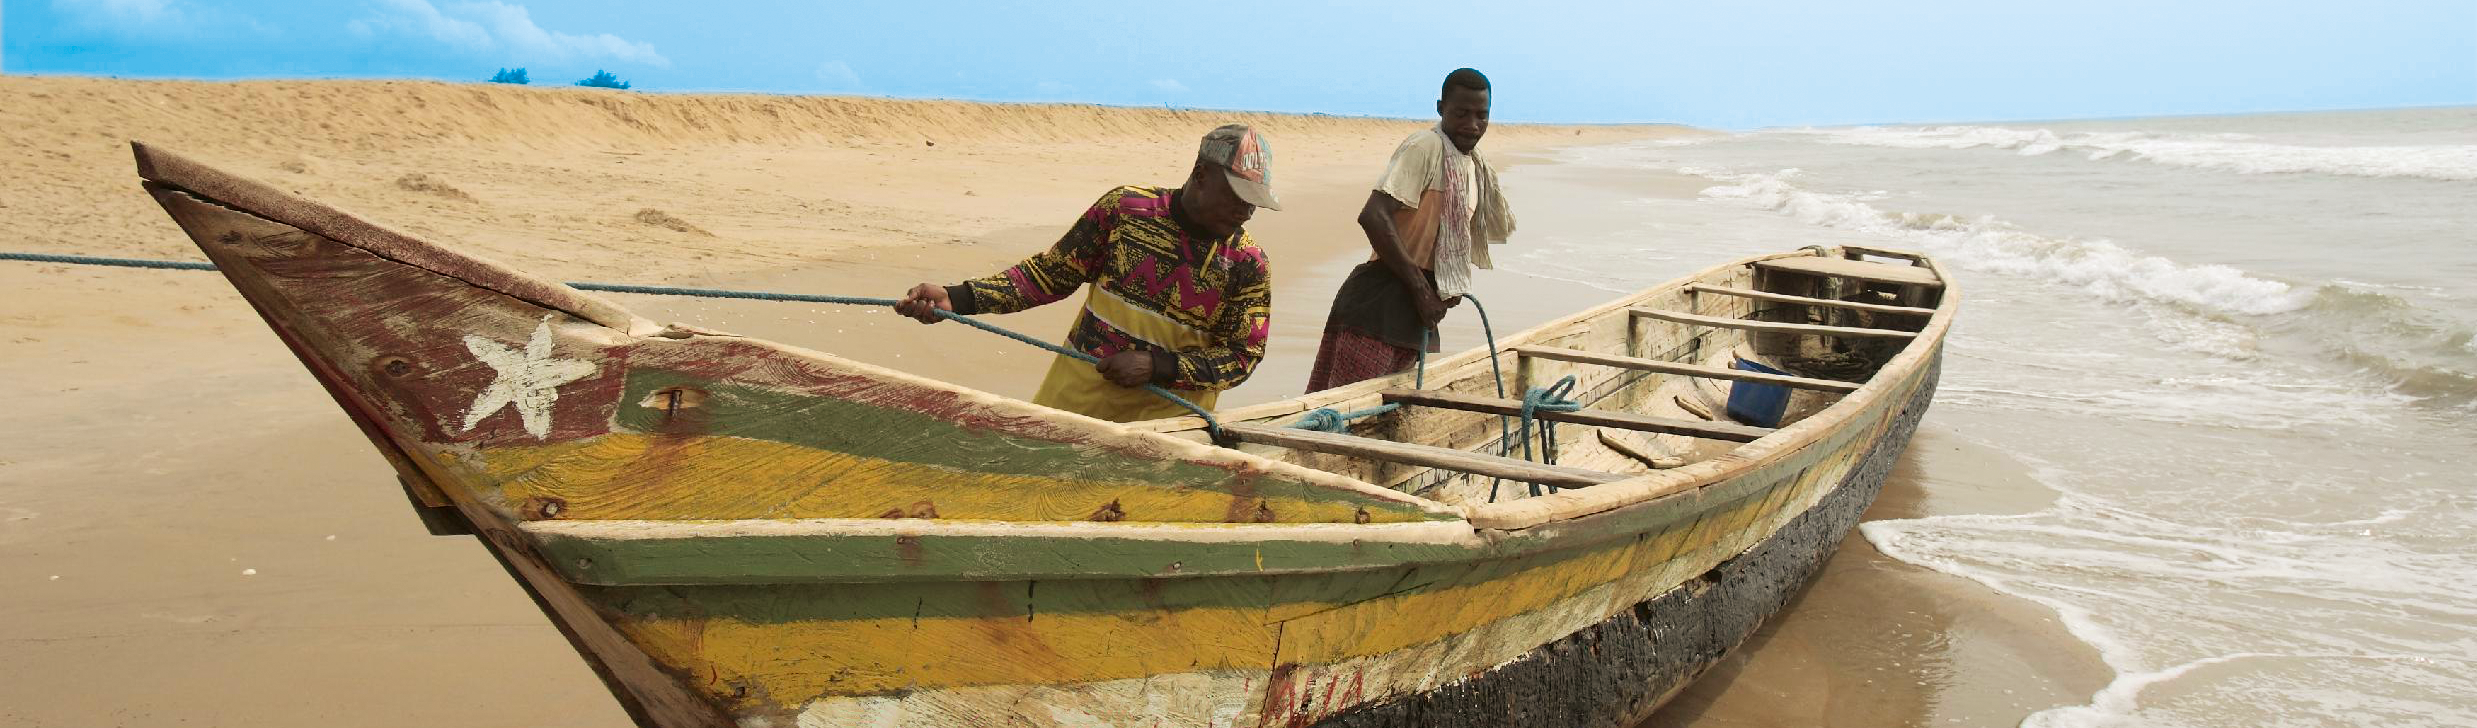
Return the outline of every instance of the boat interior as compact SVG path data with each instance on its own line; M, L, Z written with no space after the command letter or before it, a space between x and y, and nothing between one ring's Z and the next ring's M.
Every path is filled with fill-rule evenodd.
M136 146L141 171L159 200L283 333L296 326L322 333L290 342L385 454L405 440L383 427L422 428L432 417L380 418L368 398L396 396L333 365L402 349L407 343L358 344L355 335L423 337L468 371L473 364L454 341L474 326L533 331L587 351L625 350L627 364L602 386L625 384L627 371L743 363L702 377L697 386L777 393L788 401L861 403L863 416L893 411L951 437L956 417L994 424L970 431L999 463L1021 449L1071 443L1102 459L1204 466L1189 486L1250 500L1254 479L1268 476L1306 486L1299 498L1325 505L1352 503L1426 514L1457 513L1482 528L1518 529L1594 513L1712 482L1813 440L1917 372L1947 324L1954 298L1941 268L1920 254L1854 246L1818 247L1724 263L1426 364L1424 368L1287 399L1217 411L1219 438L1195 415L1112 425L825 354L693 328L661 326L580 291L426 242L170 153ZM846 472L834 469L799 491L831 493L815 503L745 498L590 515L571 511L513 514L528 523L623 518L711 522L756 519L888 518L880 500L945 498L947 519L1059 520L1053 512L1010 506L1021 489L1071 500L1092 497L1086 484L1015 485L980 468L923 467L937 478L903 479L868 489L823 489ZM827 409L741 403L698 395L617 402L618 415L575 437L647 438L645 416L696 437L773 442L761 430L798 418L797 432L832 430L837 441L793 445L819 458L889 449L910 463L913 437L900 430L844 427L850 420ZM701 494L731 461L716 454L680 466L648 453L568 458L557 477L535 473L568 496L628 499L651 487ZM303 257L394 285L399 295L459 316L458 327L352 328L331 320L337 311L299 312L300 302L335 295L330 277L285 275ZM424 508L446 508L446 498L413 487L431 477L408 461L393 461ZM1202 507L1147 516L1170 520L1225 520L1227 507ZM496 453L493 448L427 442L419 447L468 458ZM505 478L480 470L447 474L486 490L503 487ZM961 516L957 488L972 488L987 512ZM551 329L546 311L560 311L597 326ZM1190 444L1217 440L1263 460ZM479 380L446 384L460 404ZM282 245L228 246L253 235ZM1313 419L1344 420L1323 430L1298 426ZM545 436L531 431L510 441L525 446ZM1284 519L1318 521L1305 510Z
M1861 387L1915 339L1944 300L1943 276L1929 259L1911 252L1857 247L1817 248L1719 266L1498 340L1494 356L1484 347L1430 361L1424 374L1404 373L1283 400L1217 412L1227 436L1255 455L1348 476L1447 504L1473 507L1621 480L1711 460L1825 411ZM1534 407L1535 422L1527 431L1520 419L1526 394L1549 387L1562 392L1567 408ZM1205 438L1202 419L1182 416L1134 425L1193 439ZM1300 426L1322 408L1349 417L1344 433Z

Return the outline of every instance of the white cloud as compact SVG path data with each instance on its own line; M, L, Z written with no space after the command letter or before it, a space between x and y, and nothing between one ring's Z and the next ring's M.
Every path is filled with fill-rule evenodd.
M183 19L183 10L172 0L52 0L54 10L90 23L153 25L166 22L177 22Z
M825 90L840 91L853 91L860 90L863 84L857 73L843 60L831 60L819 65L815 71L816 78L822 83Z
M464 51L485 51L493 48L494 43L490 33L477 23L447 16L426 0L380 0L379 5L387 13L379 17L351 21L347 26L360 36L390 31L427 37Z
M51 0L51 7L71 26L117 36L158 40L209 38L234 35L267 36L278 35L274 29L248 17L210 6L203 6L187 0Z
M1189 91L1188 87L1174 79L1164 78L1151 81L1153 87L1161 91L1175 93L1183 93Z
M463 52L499 54L501 62L517 64L607 60L666 67L671 63L649 43L631 41L608 33L583 35L546 30L533 21L526 7L494 1L452 3L443 9L427 0L379 0L380 16L351 21L347 27L357 34L399 33L431 39ZM107 0L117 2L142 2L151 0Z

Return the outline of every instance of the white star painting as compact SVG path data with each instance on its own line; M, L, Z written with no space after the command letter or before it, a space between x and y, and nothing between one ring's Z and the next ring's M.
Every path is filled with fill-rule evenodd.
M463 428L469 432L485 419L504 407L514 406L525 430L538 439L547 437L551 424L551 408L557 397L556 387L596 374L598 368L588 361L553 359L550 316L545 316L522 351L496 341L472 335L463 338L466 349L496 372L496 376L488 387L479 393L464 419Z

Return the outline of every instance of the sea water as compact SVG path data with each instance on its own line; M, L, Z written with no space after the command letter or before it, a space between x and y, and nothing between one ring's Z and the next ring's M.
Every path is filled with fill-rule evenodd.
M1616 170L1686 181L1685 193L1619 195L1627 230L1570 231L1545 218L1525 217L1525 238L1497 257L1507 271L1626 292L1735 256L1837 242L1923 250L1948 267L1963 297L1928 425L2019 459L2057 496L2031 514L1946 516L1864 523L1862 535L1890 556L2047 606L2115 672L2112 682L2084 703L2028 715L2027 726L2477 725L2477 392L2477 108L2032 123L1775 130L1564 151L1559 164L1515 168L1508 187L1561 188L1557 176Z

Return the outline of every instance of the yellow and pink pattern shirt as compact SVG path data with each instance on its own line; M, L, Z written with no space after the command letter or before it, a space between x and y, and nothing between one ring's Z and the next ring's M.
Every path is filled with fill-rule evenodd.
M1067 346L1100 359L1125 351L1159 352L1154 361L1170 365L1154 379L1209 410L1220 392L1246 380L1265 353L1270 321L1270 269L1265 255L1243 229L1221 240L1205 239L1177 219L1172 204L1174 190L1124 185L1100 197L1054 246L998 274L951 287L953 304L959 313L1009 313L1061 300L1086 283L1092 284L1083 309L1067 334ZM1187 414L1183 408L1141 390L1112 385L1087 364L1061 355L1053 363L1033 402L1107 420L1130 421Z

